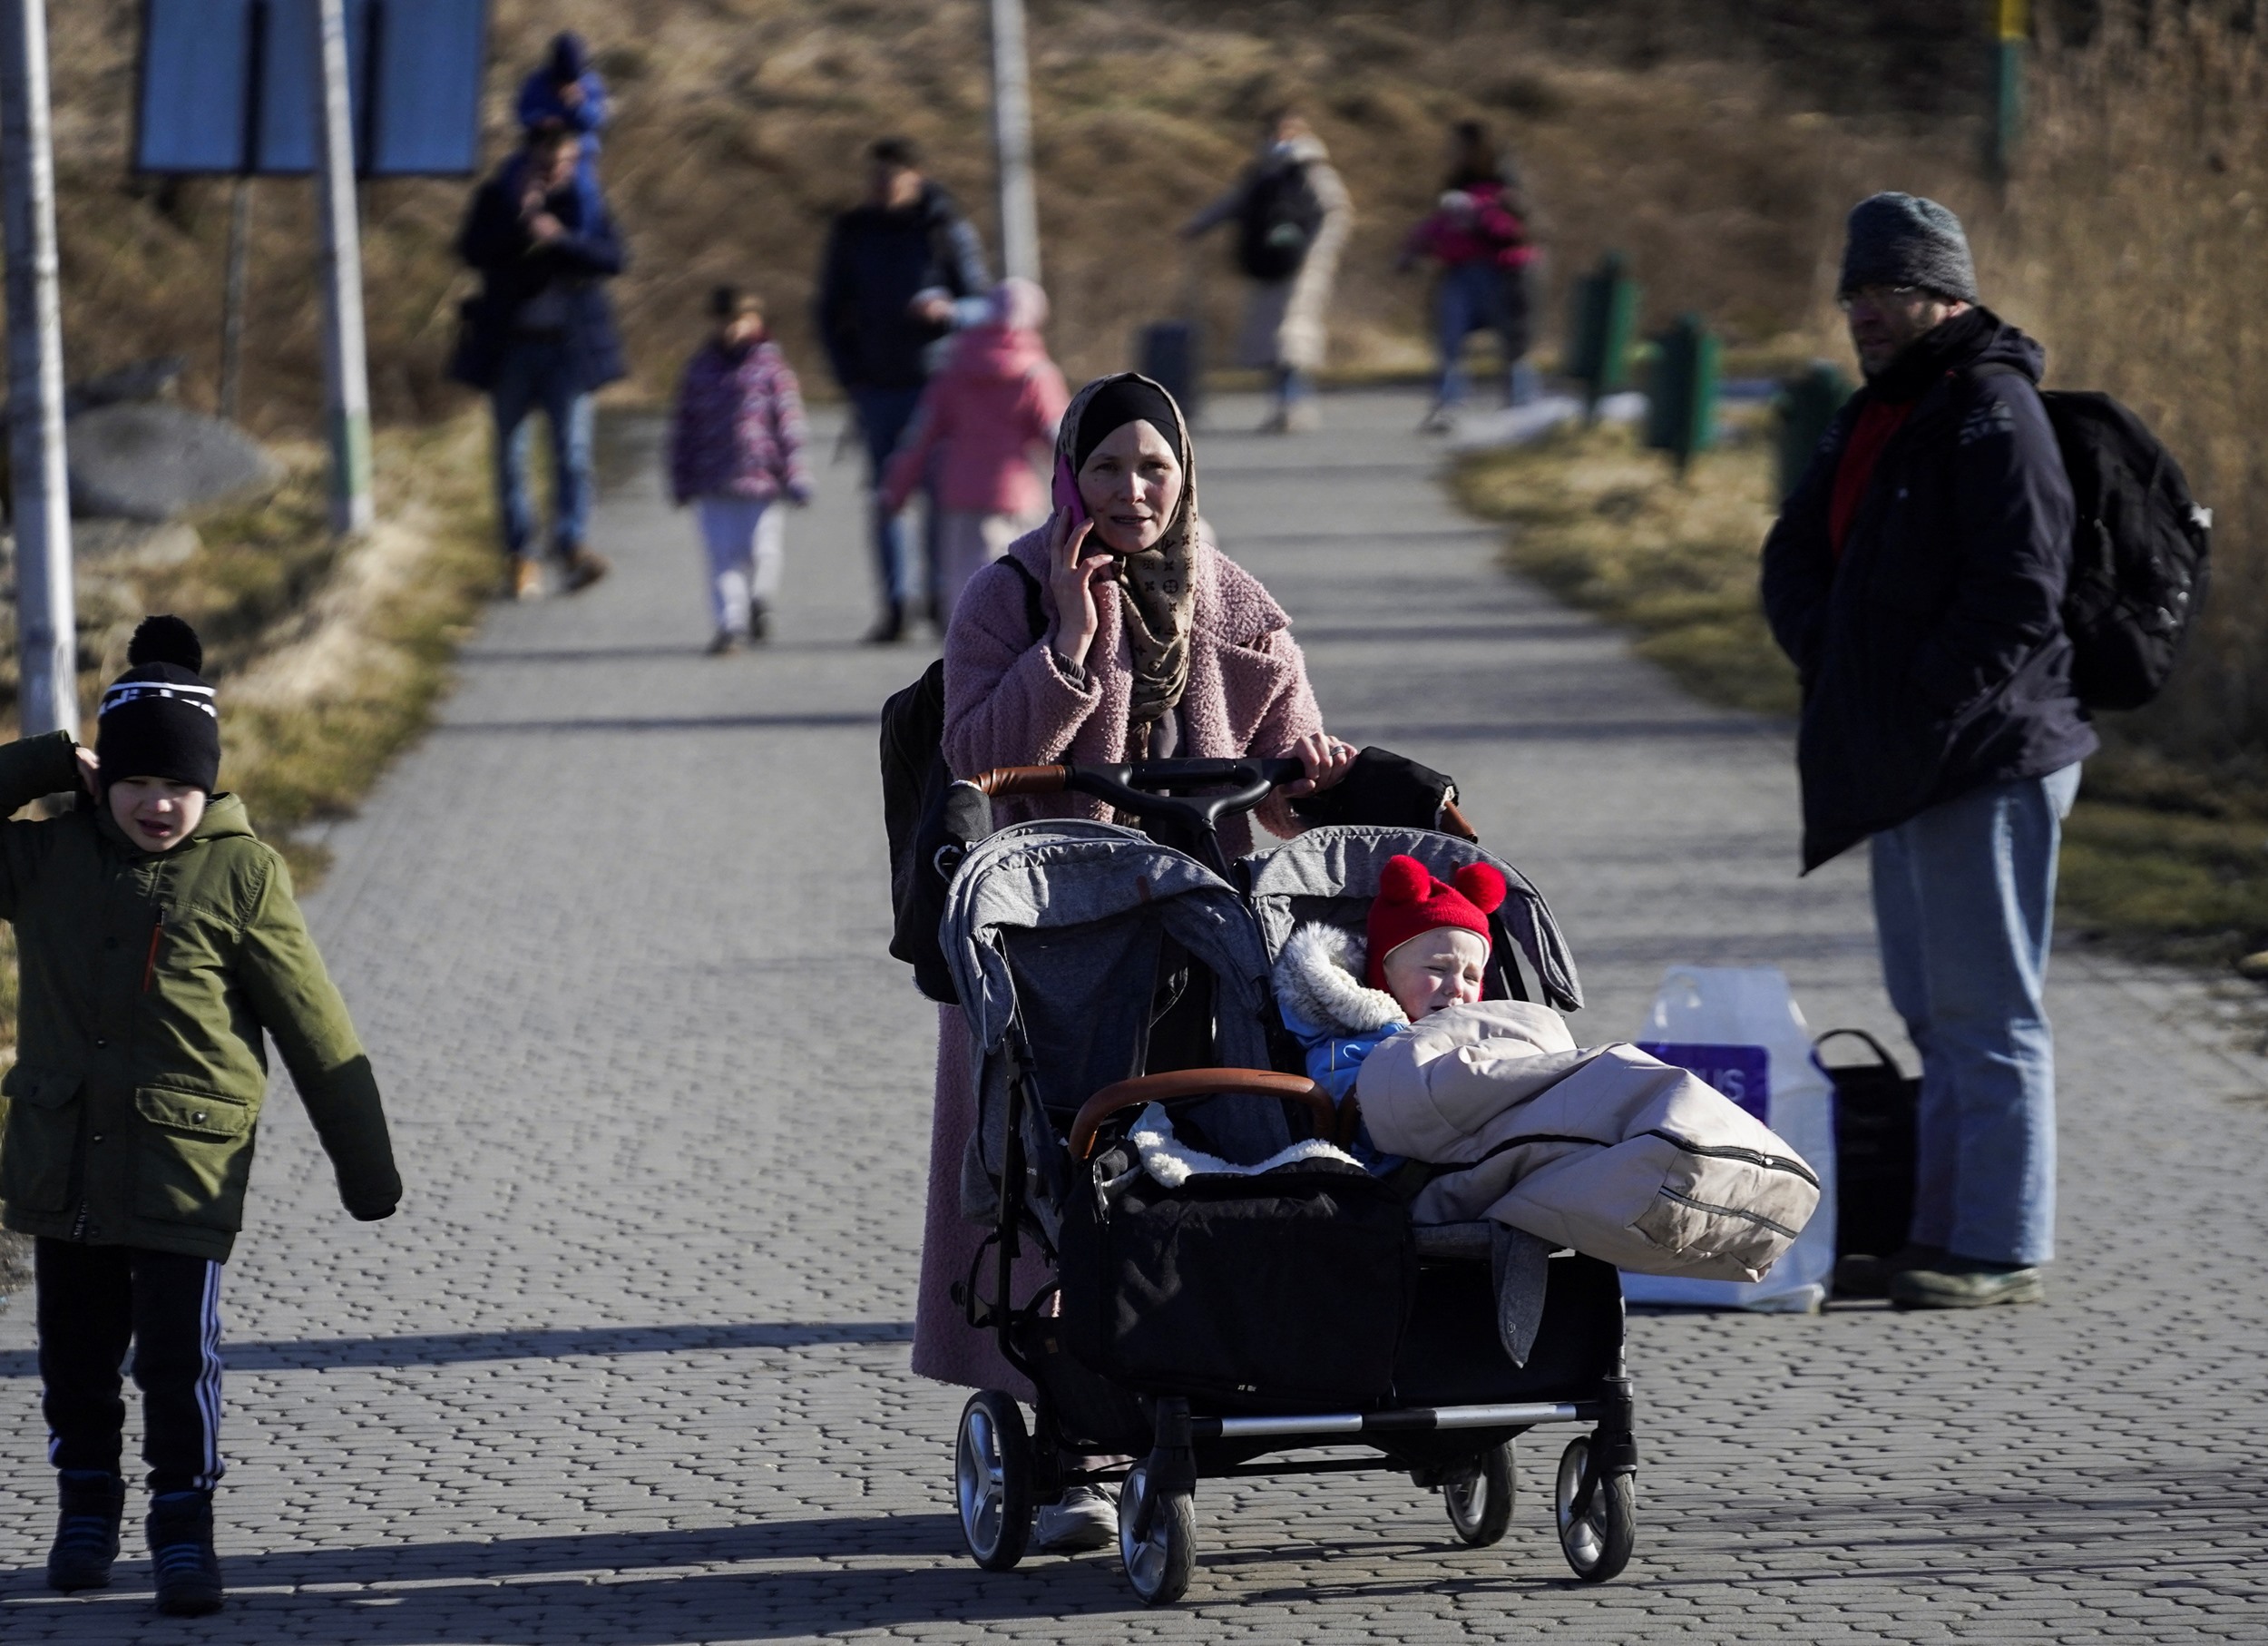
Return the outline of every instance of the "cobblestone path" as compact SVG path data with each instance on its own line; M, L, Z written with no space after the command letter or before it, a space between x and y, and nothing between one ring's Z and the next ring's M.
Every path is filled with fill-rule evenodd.
M1141 1617L1110 1556L1047 1559L992 1577L963 1558L949 1504L949 1441L960 1397L906 1373L934 1019L888 959L873 715L922 655L849 645L867 614L849 466L825 471L822 505L795 521L781 639L758 655L707 661L695 544L631 451L600 514L620 574L582 599L495 610L467 654L443 725L331 838L337 867L309 908L382 1073L411 1195L392 1224L349 1224L294 1101L269 1109L249 1231L228 1274L230 1475L220 1501L230 1609L208 1625L152 1620L146 1561L128 1560L111 1594L61 1602L40 1587L50 1506L26 1306L0 1315L0 1638L14 1641L603 1642L610 1646L887 1634L928 1640L1559 1641L2253 1641L2268 1638L2268 1439L2263 1439L2268 1083L2195 983L2065 952L2053 986L2065 1080L2062 1252L2048 1308L1941 1318L1853 1308L1816 1318L1654 1316L1632 1323L1643 1450L1638 1555L1623 1579L1597 1590L1570 1582L1546 1522L1549 1445L1524 1451L1513 1533L1489 1552L1454 1545L1438 1499L1388 1474L1202 1488L1198 1582L1178 1612ZM1453 770L1478 824L1554 901L1595 994L1579 1036L1630 1035L1665 962L1779 962L1814 1023L1888 1029L1856 861L1796 881L1794 784L1781 733L1686 701L1605 632L1494 570L1491 540L1442 500L1406 396L1340 397L1317 438L1201 437L1203 493L1224 541L1295 613L1333 728ZM1227 403L1217 426L1249 427L1257 407Z

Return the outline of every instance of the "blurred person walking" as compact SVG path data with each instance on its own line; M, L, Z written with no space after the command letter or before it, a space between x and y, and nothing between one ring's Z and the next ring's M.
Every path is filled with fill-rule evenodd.
M944 367L929 382L905 436L888 462L880 506L894 514L926 477L939 514L934 596L935 622L947 628L962 591L974 574L1043 519L1048 505L1033 461L1051 446L1070 395L1061 372L1049 356L1041 332L1049 314L1046 296L1032 281L1012 277L995 287L988 297L986 320L957 336Z
M1762 589L1774 635L1796 665L1804 691L1799 746L1805 872L1867 839L1885 984L1923 1059L1911 1244L1886 1262L1880 1283L1903 1306L1962 1307L2038 1301L2054 1237L2055 1132L2052 1040L2042 998L2061 828L2097 739L2071 684L2072 648L2059 616L2069 567L2074 497L2037 385L2045 365L2040 346L1980 304L1970 247L1955 214L1931 201L1883 192L1852 211L1839 290L1866 383L1838 415L1764 546Z
M552 122L529 131L523 146L475 191L456 245L461 259L482 275L482 290L461 306L461 327L450 376L488 395L494 417L500 514L511 566L507 592L520 599L536 599L544 592L528 470L534 411L543 412L550 431L555 490L552 544L566 590L580 591L605 575L609 563L586 544L593 491L591 465L592 394L625 374L621 348L603 282L622 271L626 256L602 197L578 185L580 141L573 132Z
M1451 165L1435 211L1411 230L1399 266L1407 269L1422 258L1439 264L1434 298L1435 334L1441 362L1434 405L1421 427L1424 432L1446 432L1466 393L1461 358L1467 340L1475 332L1494 331L1500 346L1508 406L1534 398L1533 370L1525 361L1532 341L1530 286L1535 255L1518 180L1482 122L1461 119L1451 128Z
M889 136L871 145L868 198L836 217L828 236L818 282L816 324L833 372L852 403L869 458L880 614L866 641L890 644L904 637L913 598L904 531L896 513L882 506L882 479L954 325L982 318L977 305L991 285L978 237L948 194L920 172L918 150L909 139ZM933 530L928 545L934 562L937 536Z
M810 500L813 487L805 460L806 426L797 377L767 328L759 298L738 288L720 285L710 293L711 335L687 364L675 403L669 445L670 489L677 506L693 506L706 552L714 634L708 652L717 656L767 637L769 613L779 587L784 553L784 517L777 505L782 498L800 507Z
M1251 285L1234 358L1239 366L1272 372L1276 403L1266 428L1273 432L1302 432L1320 426L1313 377L1325 361L1329 303L1339 258L1354 220L1351 200L1323 144L1295 109L1274 112L1264 121L1258 154L1235 184L1183 226L1184 239L1198 239L1223 222L1237 222L1237 266Z
M603 79L591 64L589 49L580 34L563 30L551 41L544 62L523 79L515 101L515 115L523 132L551 122L574 132L581 141L576 181L595 205L598 199L597 160L601 147L599 133L611 116L611 106Z

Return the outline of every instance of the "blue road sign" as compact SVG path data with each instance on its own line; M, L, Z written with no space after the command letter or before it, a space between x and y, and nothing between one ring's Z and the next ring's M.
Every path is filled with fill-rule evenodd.
M315 164L317 0L145 0L133 164L138 171L177 173L307 174ZM480 160L480 108L487 32L487 0L347 0L350 93L357 168L363 176L462 175L476 171Z

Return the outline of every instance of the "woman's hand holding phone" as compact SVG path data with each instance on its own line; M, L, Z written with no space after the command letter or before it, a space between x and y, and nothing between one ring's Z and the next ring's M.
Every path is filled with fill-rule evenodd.
M1093 523L1082 512L1059 506L1050 522L1050 584L1057 616L1056 650L1065 661L1082 668L1100 624L1095 590L1098 580L1107 574L1113 559L1110 554L1084 553Z
M1093 527L1068 461L1058 457L1051 493L1055 508L1050 523L1050 581L1058 619L1056 650L1065 661L1081 668L1100 624L1095 592L1096 580L1111 565L1112 555L1083 553Z

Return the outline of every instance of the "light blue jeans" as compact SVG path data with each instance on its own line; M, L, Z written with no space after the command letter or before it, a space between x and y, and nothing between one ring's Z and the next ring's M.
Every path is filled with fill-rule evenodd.
M554 475L553 546L562 557L585 545L592 501L592 396L581 390L573 378L570 351L562 341L547 338L520 338L507 344L490 396L494 425L499 505L507 552L516 560L535 554L536 520L529 477L533 431L532 415L541 410L549 427Z
M2052 1039L2043 998L2062 821L2077 794L2081 768L2076 763L2045 777L1990 785L1957 797L1872 838L1872 885L1886 985L1921 1056L1916 1204L1910 1239L1966 1258L2024 1265L2044 1263L2053 1256L2055 1124Z

